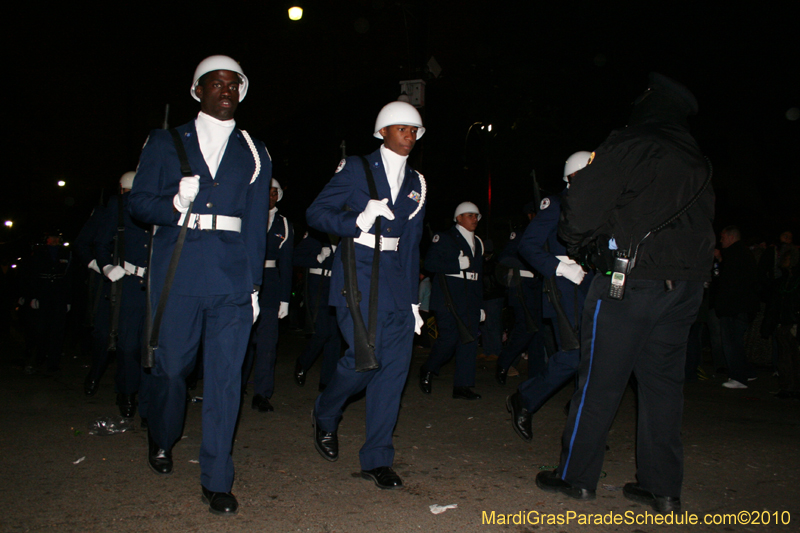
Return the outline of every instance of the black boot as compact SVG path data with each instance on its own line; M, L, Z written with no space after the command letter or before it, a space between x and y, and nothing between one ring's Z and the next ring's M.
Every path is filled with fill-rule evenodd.
M119 408L121 416L124 418L133 418L135 414L136 410L136 399L135 401L136 394L135 393L131 394L117 394L117 404Z

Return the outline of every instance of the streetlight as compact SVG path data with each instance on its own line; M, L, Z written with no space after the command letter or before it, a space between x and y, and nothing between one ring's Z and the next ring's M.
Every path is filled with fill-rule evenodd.
M59 180L57 183L58 186L60 187L64 187L66 184L67 183L63 180Z
M13 221L9 220L6 220L4 223L5 226L9 228L11 228L13 225Z
M301 19L303 15L303 9L297 6L293 6L288 9L288 15L291 21L297 21Z

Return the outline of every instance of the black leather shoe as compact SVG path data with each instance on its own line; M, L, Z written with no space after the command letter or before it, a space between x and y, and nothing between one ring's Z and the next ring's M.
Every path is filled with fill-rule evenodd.
M649 505L658 513L663 514L669 514L670 512L679 513L681 510L681 502L679 497L675 497L659 496L643 489L636 483L626 483L623 489L623 495L629 500L644 504Z
M90 397L94 396L97 392L99 387L99 380L95 380L91 379L91 374L85 378L84 385L84 391L85 395Z
M202 501L208 505L211 513L222 516L231 516L237 514L238 510L238 503L236 498L232 493L214 492L209 490L202 486Z
M268 399L260 395L256 394L253 398L252 403L252 409L256 410L256 409L260 412L271 412L275 411Z
M531 413L523 406L520 392L516 392L507 398L506 404L508 411L512 416L512 424L513 428L520 437L527 442L532 441L532 425L531 421L532 417Z
M596 499L596 491L574 487L569 483L561 479L555 470L553 471L544 471L539 473L536 478L536 485L545 492L560 493L574 499L584 501L588 501Z
M135 394L117 394L117 404L119 408L121 416L124 418L133 418L135 414L136 410L136 405Z
M153 440L151 433L148 430L148 463L150 468L157 474L166 475L172 474L173 470L173 463L171 451L160 448L157 443Z
M403 488L403 483L400 477L395 473L391 467L379 467L374 469L361 471L361 476L363 479L372 480L379 489L399 489Z
M431 386L432 378L432 373L424 370L424 367L421 367L419 374L419 386L423 393L427 394L431 394L432 390L432 384Z
M324 459L332 462L338 460L338 436L336 431L332 432L327 432L319 428L319 427L316 417L312 411L312 425L314 429L314 443L316 449Z
M455 399L474 400L478 400L483 397L479 394L474 392L468 387L454 387L453 390L452 397Z
M303 366L300 361L297 361L295 367L294 374L294 378L297 385L301 387L305 385L306 379L306 370Z
M495 374L495 379L500 386L506 386L508 369L505 369L498 365L497 364Z

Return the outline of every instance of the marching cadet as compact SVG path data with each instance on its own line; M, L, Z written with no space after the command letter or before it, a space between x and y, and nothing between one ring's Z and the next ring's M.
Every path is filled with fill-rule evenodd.
M24 305L29 324L26 345L28 360L24 370L25 374L34 374L38 366L47 376L60 370L60 361L66 328L67 314L71 306L71 297L72 255L69 249L63 246L63 234L56 229L44 233L44 244L38 244L34 247L23 277L23 295L19 300L20 305Z
M141 368L140 364L146 305L145 276L149 252L150 227L133 219L128 211L130 192L133 185L135 172L127 172L120 179L121 196L113 196L103 211L95 241L96 263L106 277L113 285L109 287L113 295L111 301L110 328L106 332L106 347L116 351L117 369L115 380L117 395L117 404L123 417L132 419L136 410L136 395L139 391L141 378Z
M584 302L592 277L586 275L582 267L567 257L565 247L557 240L557 231L560 213L561 193L542 199L537 216L531 220L520 240L518 253L545 278L542 308L544 317L551 319L559 349L549 358L545 367L538 372L530 374L530 378L519 386L517 392L507 398L507 408L512 414L512 426L520 437L527 441L532 440L531 418L547 400L576 374L580 357L580 319ZM570 178L587 165L591 156L591 152L581 151L572 155L566 160L563 178L569 188Z
M520 252L520 243L525 229L536 216L536 202L529 202L524 206L523 211L529 223L525 226L517 228L511 233L509 241L498 258L499 269L507 268L509 273L505 276L509 306L513 309L514 323L506 344L501 351L496 364L495 379L501 386L506 384L509 370L516 359L524 352L528 352L528 375L536 375L545 365L545 327L542 322L542 281L541 276Z
M320 374L319 387L320 392L326 388L332 376L341 353L341 336L336 322L335 309L329 305L330 280L336 246L331 243L328 235L310 228L304 237L295 249L293 259L295 265L306 269L304 297L304 306L306 314L306 329L311 332L312 336L301 354L296 360L294 378L298 386L304 386L308 371L320 353L324 355Z
M427 360L420 368L419 384L423 393L431 395L433 374L438 375L441 367L455 355L455 370L452 397L456 399L474 400L481 399L480 395L471 390L475 383L478 332L480 323L484 320L482 275L483 269L483 242L474 232L481 217L478 206L471 202L463 202L457 206L454 216L455 225L448 231L435 234L425 258L425 269L435 274L431 297L431 308L436 317L438 336Z
M160 302L174 250L181 253L160 322L166 334L161 335L154 351L154 365L147 379L149 467L158 474L173 473L172 447L180 439L184 420L187 375L192 370L201 341L204 349L204 393L200 455L202 498L213 514L234 515L239 505L231 491L234 475L232 452L233 436L241 399L241 374L251 328L258 314L258 294L264 269L272 164L265 146L235 126L234 113L240 101L246 96L249 82L238 63L228 56L208 56L196 69L190 95L201 103L197 118L171 131L153 130L143 149L128 207L134 219L156 225L149 276L151 282L150 301L154 309ZM176 248L184 221L188 226L182 251Z
M260 315L251 335L251 343L244 366L242 388L246 389L246 380L255 359L253 374L254 378L254 396L251 404L252 408L261 412L272 412L274 408L269 400L274 392L274 378L279 332L279 320L288 315L292 284L292 256L294 236L294 230L288 219L279 213L276 205L283 197L283 191L278 181L273 177L270 190L267 252L264 264L263 280L259 298Z
M426 191L425 179L407 164L407 159L416 142L425 132L419 112L408 103L397 101L385 105L375 121L374 136L384 141L381 147L367 157L350 157L341 161L335 174L308 209L306 214L309 225L321 231L342 237L334 259L329 303L336 307L337 319L348 348L338 363L329 385L317 398L312 416L316 449L326 460L335 461L339 456L337 432L344 404L350 396L366 388L366 441L360 451L361 475L383 489L398 489L404 484L392 468L394 453L392 432L397 420L401 395L409 370L414 332L420 333L422 322L418 308L419 245L422 234Z

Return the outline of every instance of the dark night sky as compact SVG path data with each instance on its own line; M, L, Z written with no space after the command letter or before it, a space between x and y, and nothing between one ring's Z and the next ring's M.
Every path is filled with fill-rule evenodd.
M16 221L11 231L2 228L0 242L20 242L48 226L61 228L73 238L104 188L111 190L123 172L133 169L149 129L161 127L166 103L170 105L170 126L182 124L195 116L199 106L188 94L194 67L205 56L222 52L239 60L252 85L237 113L237 124L266 142L275 162L274 176L288 189L280 207L300 227L305 208L335 170L343 138L349 154L372 152L380 144L370 136L377 110L399 94L398 80L422 78L428 82L424 117L428 131L411 158L430 183L429 223L437 229L445 225L456 203L469 198L486 210L486 171L490 169L493 182L492 229L505 233L509 220L531 196L530 172L533 167L547 191L556 192L564 159L573 151L595 148L614 129L625 125L632 100L646 88L647 73L654 69L679 79L696 93L701 111L692 121L693 132L715 166L714 184L718 197L718 226L738 222L751 239L770 237L787 224L798 232L800 120L787 121L787 110L799 107L797 18L764 3L735 7L730 3L515 2L408 0L401 3L381 0L303 1L305 19L293 24L286 16L287 1L240 2L192 2L184 11L158 3L107 3L102 7L47 7L34 1L7 13L9 59L5 70L6 100L13 126L0 217ZM468 127L476 121L494 124L491 137L474 127L467 139ZM424 68L431 55L442 66L438 79ZM56 189L57 179L67 180L66 189Z

